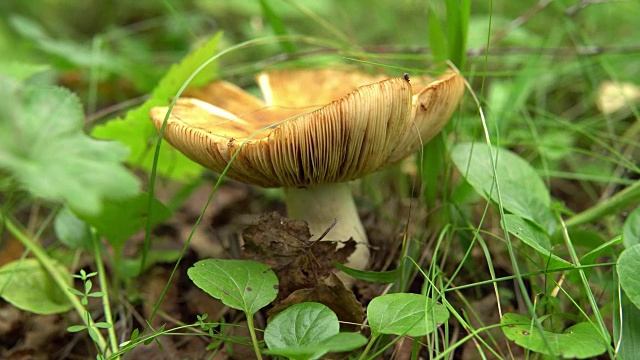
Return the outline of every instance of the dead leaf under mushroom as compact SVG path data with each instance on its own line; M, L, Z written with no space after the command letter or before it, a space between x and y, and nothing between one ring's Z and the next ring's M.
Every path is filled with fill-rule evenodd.
M293 292L300 289L314 289L336 269L331 263L332 259L344 263L356 248L355 240L349 239L340 249L336 249L340 241L310 241L311 235L307 223L300 220L291 220L281 216L277 213L273 212L262 215L258 220L257 223L246 228L243 233L244 243L244 258L259 261L269 266L278 276L280 283L280 290L276 301L278 302L286 298Z

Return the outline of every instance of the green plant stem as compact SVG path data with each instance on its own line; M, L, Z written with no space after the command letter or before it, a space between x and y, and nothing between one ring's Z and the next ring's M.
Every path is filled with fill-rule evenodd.
M372 335L372 336L368 343L363 352L359 358L359 360L364 360L371 349L371 348L377 339L377 335Z
M250 314L245 312L247 323L249 329L253 347L256 354L256 356L258 360L262 360L262 358L256 334L253 319L253 314Z
M571 227L590 222L615 212L622 208L640 200L640 181L636 181L636 182L604 201L599 203L592 207L568 219L565 223L567 227Z
M572 244L568 231L568 227L562 223L561 215L556 212L555 214L558 221L562 228L562 234L566 244L569 253L574 264L578 269L578 273L590 304L597 324L599 326L598 330L602 339L606 343L609 339L608 331L605 324L604 320L601 315L600 308L597 303L594 296L584 270L580 268L581 264L578 256ZM607 348L611 354L611 348L609 345Z
M54 262L41 247L19 229L17 225L3 214L0 213L0 220L4 222L9 232L31 252L41 264L53 279L57 286L61 289L87 327L93 326L94 324L91 318L85 319L84 316L86 310L77 297L67 290L72 285L67 283L63 277L56 268ZM99 331L97 334L97 344L99 352L103 352L106 347L106 341Z
M95 229L92 229L92 237L94 249L94 255L100 283L100 289L102 293L102 302L105 315L105 321L111 325L107 330L108 332L110 345L112 353L118 353L118 344L112 316L108 290L109 286L106 277L106 273L100 250L99 240L97 235ZM120 357L116 355L116 359L120 359Z

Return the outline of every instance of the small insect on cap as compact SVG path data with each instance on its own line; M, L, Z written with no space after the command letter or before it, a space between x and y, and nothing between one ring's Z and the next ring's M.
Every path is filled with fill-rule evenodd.
M216 81L203 88L187 93L189 97L179 98L168 120L164 136L167 141L190 158L213 171L222 172L235 155L226 175L241 182L267 187L297 187L321 183L332 183L353 180L403 159L437 134L450 118L462 95L464 88L463 80L458 74L447 74L434 81L426 82L422 79L414 79L415 87L404 77L386 79L359 72L323 69L319 70L288 70L262 73L257 78L265 100L261 100L225 81ZM156 107L149 112L154 123L160 130L168 107Z

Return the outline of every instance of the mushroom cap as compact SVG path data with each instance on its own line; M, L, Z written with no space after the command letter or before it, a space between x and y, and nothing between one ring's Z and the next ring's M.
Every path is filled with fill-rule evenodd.
M288 70L264 73L256 77L266 100L261 100L228 82L219 80L199 89L188 91L188 97L178 99L167 122L164 136L167 141L190 158L211 170L221 173L235 155L226 175L241 182L267 187L296 187L353 180L403 159L434 137L448 121L465 91L462 76L450 73L430 82L423 78L407 80L401 77L387 79L358 72L324 69L320 70ZM169 107L155 107L150 110L151 119L159 130Z

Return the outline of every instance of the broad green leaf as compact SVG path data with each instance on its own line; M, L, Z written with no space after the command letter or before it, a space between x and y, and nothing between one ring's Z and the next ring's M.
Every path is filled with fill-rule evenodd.
M274 350L269 349L262 352L266 354L284 356L291 359L300 360L310 360L317 359L330 352L342 352L351 351L361 347L368 341L364 336L358 333L346 332L342 332L314 344L308 344L303 346L286 348Z
M57 239L71 249L76 249L81 248L87 250L91 250L93 246L92 241L91 232L89 227L86 222L76 216L68 207L64 207L56 216L54 223L54 228Z
M0 296L13 305L23 310L39 314L53 314L66 312L72 308L72 304L68 300L63 292L36 259L30 259L17 260L7 264L0 268ZM60 274L64 274L64 277L71 288L72 284L72 277L62 265L56 264Z
M555 222L550 208L551 202L549 192L543 182L532 167L520 157L509 150L493 147L493 158L496 165L496 175L500 189L502 204L505 210L519 216L534 222L542 227L548 233L552 233L555 226ZM480 143L466 143L456 145L451 151L451 157L458 170L480 195L493 202L498 203L499 199L494 180L494 174L488 145Z
M152 168L155 145L158 133L149 116L149 111L152 107L168 105L177 92L195 70L205 62L216 54L221 34L219 33L211 38L201 47L184 58L179 64L172 66L153 91L151 97L141 106L128 112L123 120L118 119L112 120L101 126L96 127L93 131L94 136L107 139L116 139L127 145L132 150L127 161L148 171ZM179 180L187 180L196 176L202 171L202 167L189 159L168 144L162 144L158 166L158 173ZM190 86L202 86L217 76L217 70L215 62L203 70L192 82Z
M628 297L623 292L620 305L622 318L621 320L618 316L613 316L614 324L614 343L619 345L617 353L619 359L633 359L640 351L640 309L630 301Z
M618 259L617 270L621 286L624 291L631 301L640 309L640 244L637 244L623 251Z
M139 195L127 199L106 201L101 212L93 216L81 216L81 218L96 229L98 233L106 237L109 241L111 245L120 250L124 244L130 237L138 232L145 227L147 221L148 193L140 193ZM158 224L172 216L170 210L160 202L156 198L152 199L151 222L152 226Z
M569 262L553 254L549 235L535 225L524 219L516 215L510 214L506 214L504 219L507 231L520 239L524 243L542 255L542 262L537 264L540 269L552 269L572 267L573 265Z
M360 270L348 267L336 261L332 261L332 263L336 268L345 273L357 279L363 280L368 282L383 283L392 283L396 281L400 275L401 268L397 268L393 270L387 271L370 271Z
M39 86L22 86L8 79L0 77L0 168L5 170L19 182L22 187L36 196L65 203L77 212L91 214L96 214L101 210L103 199L122 199L138 194L138 183L135 177L119 163L127 157L127 149L117 143L97 140L88 137L83 131L83 116L82 105L74 94L63 88Z
M635 245L640 244L640 206L630 213L623 225L623 241L626 248L630 248Z
M267 266L258 262L246 260L235 260L207 259L195 263L193 267L188 270L188 276L196 285L213 297L220 300L227 306L244 311L247 316L251 316L274 300L278 292L278 279L274 272Z
M291 347L302 346L311 343L316 343L339 333L339 322L336 314L326 306L322 304L314 302L307 302L293 305L273 318L265 329L264 339L269 349L282 349Z
M388 294L374 298L370 303L367 309L367 314L373 335L385 334L404 335L413 336L422 336L430 333L434 331L438 325L444 323L449 317L449 313L444 306L423 295L408 293L400 293L396 294Z
M547 355L556 356L561 356L565 358L592 358L605 352L606 348L605 342L601 337L598 331L593 324L586 322L580 323L568 328L562 333L555 333L546 331L540 332L537 328L533 326L530 319L519 314L505 313L501 321L502 329L506 337L526 349ZM548 346L545 343L543 337L546 338Z
M264 338L269 349L268 353L277 355L286 356L292 359L317 359L329 352L337 352L353 350L365 344L367 339L356 333L339 333L339 322L336 314L323 304L312 302L293 305L274 317L265 329Z

